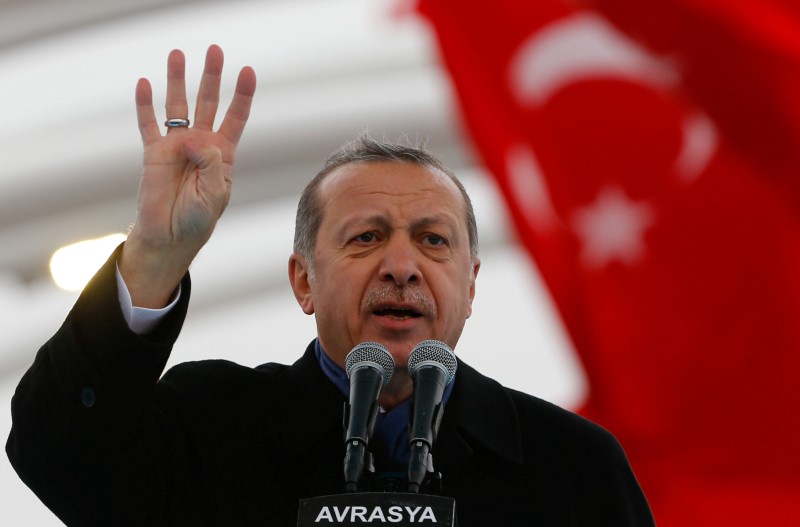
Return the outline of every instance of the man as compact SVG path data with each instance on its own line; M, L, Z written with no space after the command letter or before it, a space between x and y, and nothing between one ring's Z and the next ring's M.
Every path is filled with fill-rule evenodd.
M289 281L303 311L316 317L318 337L292 367L269 363L254 370L221 360L178 365L158 380L181 326L191 292L187 267L210 236L229 199L236 146L246 123L255 86L253 70L242 69L232 103L217 133L211 130L217 107L223 53L214 45L208 51L192 128L188 125L183 54L174 50L168 59L167 133L162 136L155 118L149 82L140 79L136 93L138 121L145 148L137 220L127 240L89 284L57 333L45 344L19 386L12 404L14 424L6 449L19 475L50 508L68 525L296 525L298 499L343 492L342 407L348 388L342 368L346 354L361 341L379 341L390 350L399 369L379 397L384 413L373 441L378 471L401 469L408 453L404 426L413 385L404 367L413 346L432 337L455 347L471 308L479 265L475 221L469 199L460 183L439 161L420 149L386 145L362 138L333 156L305 191L299 203L294 252L289 259ZM455 498L460 526L483 526L499 521L507 525L651 525L653 520L620 446L608 432L544 401L506 389L460 362L456 378L446 394L446 410L434 451L436 467L442 474L442 494Z

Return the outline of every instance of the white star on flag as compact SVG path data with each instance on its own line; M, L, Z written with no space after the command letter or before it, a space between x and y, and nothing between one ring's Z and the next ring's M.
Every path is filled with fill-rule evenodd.
M645 230L653 224L655 213L652 206L644 202L635 202L628 198L622 190L614 185L602 188L594 202L575 211L571 223L581 243L582 251L581 257L587 267L595 269L602 268L615 260L632 266L641 259L645 251L644 236Z

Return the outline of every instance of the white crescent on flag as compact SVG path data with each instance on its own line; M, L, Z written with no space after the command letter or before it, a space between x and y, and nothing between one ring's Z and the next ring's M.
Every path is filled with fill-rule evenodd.
M520 45L509 63L508 76L512 93L522 106L543 106L558 91L571 84L606 78L619 78L658 90L672 90L679 84L680 77L672 66L651 54L599 16L589 13L581 12L561 19L535 32ZM714 125L707 116L697 111L687 112L682 128L684 142L675 162L676 176L685 181L692 181L704 170L717 148L717 134Z

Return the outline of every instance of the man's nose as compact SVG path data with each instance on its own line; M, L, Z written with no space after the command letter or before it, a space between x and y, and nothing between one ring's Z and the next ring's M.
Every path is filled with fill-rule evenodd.
M413 243L409 240L397 238L391 240L386 247L383 256L379 273L382 280L394 282L398 286L410 285L419 283L421 276L418 264L418 256Z

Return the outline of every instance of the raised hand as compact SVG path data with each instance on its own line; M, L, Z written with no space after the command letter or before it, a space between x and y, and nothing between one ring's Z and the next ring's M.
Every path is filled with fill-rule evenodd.
M137 218L122 252L119 267L135 305L142 307L164 307L194 258L211 235L230 198L236 148L248 118L256 83L254 71L247 66L240 71L233 99L218 130L212 130L219 103L219 91L223 62L222 50L214 45L208 48L192 126L168 128L162 136L161 125L156 119L150 83L145 79L140 79L136 88L137 119L144 146L143 169L139 188ZM189 111L185 86L185 59L182 51L174 50L169 54L166 111L167 119L187 119Z

